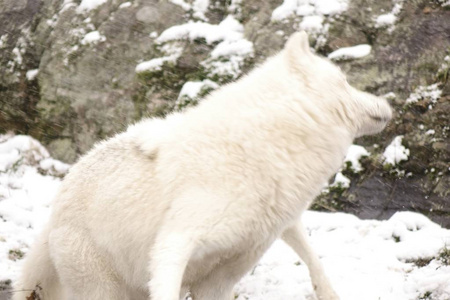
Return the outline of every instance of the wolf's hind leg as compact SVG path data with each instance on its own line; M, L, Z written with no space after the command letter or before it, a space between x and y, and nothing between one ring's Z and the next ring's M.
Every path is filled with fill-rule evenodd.
M82 230L75 227L66 226L51 231L49 237L50 253L53 260L62 285L65 290L69 300L102 300L106 299L115 300L119 300L128 299L126 289L123 283L117 275L109 261L105 258L105 254L99 251L87 233Z
M257 262L267 247L265 243L259 247L254 249L248 249L238 254L221 261L208 275L200 279L191 287L191 291L194 300L227 300L234 299L233 289L235 285Z

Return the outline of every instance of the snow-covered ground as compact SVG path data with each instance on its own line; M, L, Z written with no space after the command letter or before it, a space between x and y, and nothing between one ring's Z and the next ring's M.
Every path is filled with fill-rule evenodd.
M408 212L399 212L388 221L361 220L351 214L337 213L306 212L303 218L309 232L312 245L318 252L333 285L343 300L415 300L421 299L450 300L450 249L446 248L450 243L450 230L444 229L420 214ZM19 274L20 266L34 238L48 218L50 209L50 203L61 181L60 177L68 170L69 166L51 158L46 150L35 139L25 136L0 135L0 281L15 280ZM287 245L278 240L271 248L252 271L240 281L235 290L237 300L291 300L314 299L313 292L307 268ZM359 147L354 147L348 160L368 154Z

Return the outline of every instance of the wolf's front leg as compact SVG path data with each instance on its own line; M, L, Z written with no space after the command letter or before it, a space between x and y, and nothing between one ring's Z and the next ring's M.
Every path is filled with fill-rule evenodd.
M158 237L152 250L150 256L150 267L151 279L149 283L150 293L151 300L179 300L182 281L185 269L192 253L194 245L193 240L185 233L181 232L179 233L171 232L169 233L161 233Z
M301 223L297 222L295 225L285 230L282 236L283 240L298 254L308 267L313 285L316 295L319 300L338 300L340 299L333 289L324 271L321 263L317 255L308 243L306 234Z

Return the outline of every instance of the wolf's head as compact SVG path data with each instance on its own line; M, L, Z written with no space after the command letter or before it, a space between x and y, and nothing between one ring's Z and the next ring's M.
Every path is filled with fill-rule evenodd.
M316 101L318 106L326 113L330 114L338 123L343 123L354 133L355 137L381 132L392 117L392 111L390 106L385 99L376 96L359 90L349 85L345 76L340 69L327 59L319 56L311 52L308 40L308 35L304 32L293 33L287 42L283 51L287 67L294 77L299 79L303 87L309 90L309 94L313 95L312 101Z

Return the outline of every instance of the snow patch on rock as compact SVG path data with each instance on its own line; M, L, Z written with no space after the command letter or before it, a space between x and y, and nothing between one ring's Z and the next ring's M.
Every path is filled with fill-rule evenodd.
M246 58L252 57L254 52L252 43L244 38L243 34L244 28L232 15L228 15L223 21L216 25L198 21L197 22L191 21L187 23L169 28L162 32L156 40L157 43L162 44L179 40L188 40L192 42L199 39L204 39L208 45L218 43L205 61L200 63L207 71L210 76L220 76L218 77L228 76L235 80L241 73L241 70ZM163 62L174 59L174 57L161 58ZM160 68L161 61L155 62Z
M336 61L341 60L355 59L363 57L369 55L371 51L371 46L367 44L360 44L362 45L358 45L350 47L346 47L338 49L329 54L328 57L329 58Z
M90 11L94 9L107 2L109 0L82 0L78 7L77 7L76 11L79 13Z
M26 77L28 81L32 81L33 80L37 77L39 70L40 69L35 69L31 70L28 70L26 73Z
M294 16L302 18L298 26L295 26L295 29L303 30L309 33L312 38L316 39L316 47L320 47L326 43L329 28L329 24L335 16L340 14L348 9L348 0L284 0L284 2L272 12L271 20L275 22L286 22L288 18Z
M283 3L272 12L272 20L276 21L280 21L294 15L304 16L307 15L332 15L339 14L346 10L348 6L348 0L284 0Z
M205 14L207 11L210 4L210 0L195 0L191 3L189 3L184 0L168 0L172 3L179 6L185 10L185 11L192 12L192 16L195 18L200 19L206 21L208 20Z
M191 104L195 104L207 93L220 87L219 85L211 80L206 79L202 81L189 81L184 84L180 92L177 100L175 106L178 110L182 110L185 107Z
M395 24L397 21L398 16L402 10L403 8L403 4L404 0L393 0L393 7L391 12L384 14L378 16L375 20L375 27L378 28L388 28L388 32L392 32L395 28Z
M179 94L178 100L184 97L187 97L193 99L197 98L199 93L204 89L207 88L216 89L220 86L218 84L210 80L207 79L203 81L189 81L184 84Z
M406 148L406 147L402 145L403 137L402 135L395 137L393 141L391 143L385 150L383 154L384 162L384 164L389 164L393 166L394 166L401 162L402 161L407 161L409 157L410 153L410 150Z
M364 157L370 156L370 154L363 146L357 145L351 145L348 150L346 156L344 160L344 163L348 163L347 162L351 164L350 166L352 170L356 173L357 173L363 170L362 165L361 167L360 159Z
M443 91L439 89L439 85L438 83L427 86L420 86L415 89L406 100L406 104L416 103L417 102L425 99L429 99L433 104L437 102L441 96L442 92Z
M60 183L60 177L67 173L69 166L50 157L48 151L36 140L28 136L19 135L15 136L8 135L0 135L0 261L0 281L10 279L14 280L18 276L23 254L25 254L37 234L48 219L50 211L49 207Z
M162 66L167 63L175 64L177 60L181 55L184 49L176 43L169 43L161 47L161 52L167 55L161 57L155 58L148 61L141 62L136 66L135 70L137 73L148 72L156 72L162 70Z
M100 34L99 31L93 31L86 34L81 41L81 43L82 45L95 44L106 41L106 37Z
M128 1L129 2L125 2L119 5L119 9L130 7L131 7L132 3Z

